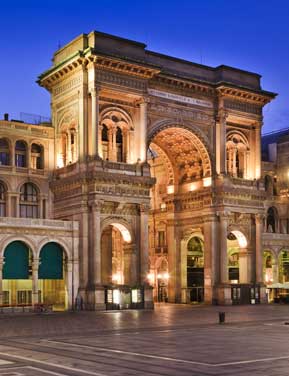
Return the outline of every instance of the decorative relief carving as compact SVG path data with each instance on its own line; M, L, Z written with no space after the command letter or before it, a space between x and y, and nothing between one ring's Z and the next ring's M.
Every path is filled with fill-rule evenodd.
M262 107L259 106L251 103L247 103L231 100L227 99L224 101L225 107L225 108L238 111L256 114L257 115L262 115Z
M145 80L138 79L132 78L129 76L114 73L105 71L98 71L96 75L96 77L97 81L115 84L120 86L124 86L143 91L144 90L146 90L147 85Z
M76 77L75 77L70 80L55 87L52 92L54 96L56 96L65 92L71 90L81 84L82 80L82 76L80 75Z
M207 122L210 120L210 116L208 114L198 111L194 111L177 108L166 105L159 104L153 103L148 104L148 109L150 112L154 112L163 115L171 116L175 118L185 118L190 120L203 122Z

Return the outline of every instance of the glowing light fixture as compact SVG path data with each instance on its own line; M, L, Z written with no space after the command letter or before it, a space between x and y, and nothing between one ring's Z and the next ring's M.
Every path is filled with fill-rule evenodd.
M169 194L173 194L174 192L174 186L172 185L168 186L167 187L167 193Z
M203 178L203 185L204 187L208 187L212 185L212 178L210 177L206 177L208 178Z
M118 304L120 304L120 291L118 290L113 290L113 303Z
M112 275L112 281L117 284L121 284L122 282L122 274L119 272L115 273Z
M57 168L61 168L64 167L64 164L62 156L59 152L57 155Z
M195 191L197 188L197 184L195 183L191 183L189 186L189 191Z

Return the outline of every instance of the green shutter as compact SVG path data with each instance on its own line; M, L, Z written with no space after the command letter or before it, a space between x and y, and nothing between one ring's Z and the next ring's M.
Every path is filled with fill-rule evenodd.
M4 253L4 261L5 263L3 269L3 279L29 279L29 252L28 248L25 244L20 241L14 241L7 246Z
M41 249L40 256L39 274L38 277L40 279L63 279L63 252L61 247L56 243L52 242L47 244Z

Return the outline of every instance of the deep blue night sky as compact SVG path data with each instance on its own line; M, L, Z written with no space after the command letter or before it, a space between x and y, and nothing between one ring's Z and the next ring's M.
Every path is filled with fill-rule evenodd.
M266 107L264 113L264 132L289 127L289 8L287 1L249 0L204 0L128 1L124 0L42 1L1 1L0 16L1 53L0 66L1 71L0 88L0 119L5 111L18 119L20 111L50 116L50 107L49 94L35 83L38 75L49 67L52 55L59 45L64 45L79 34L97 30L144 42L148 45L148 49L200 63L213 66L224 64L259 73L263 76L261 85L264 89L279 93L278 98Z

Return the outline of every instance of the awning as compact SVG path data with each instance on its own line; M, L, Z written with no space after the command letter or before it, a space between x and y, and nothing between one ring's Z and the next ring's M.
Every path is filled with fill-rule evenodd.
M40 259L39 272L38 279L63 279L63 251L60 245L54 242L50 242L43 247L40 253Z
M27 246L23 242L19 241L14 241L7 246L4 252L4 260L3 275L3 279L29 279L29 250Z

